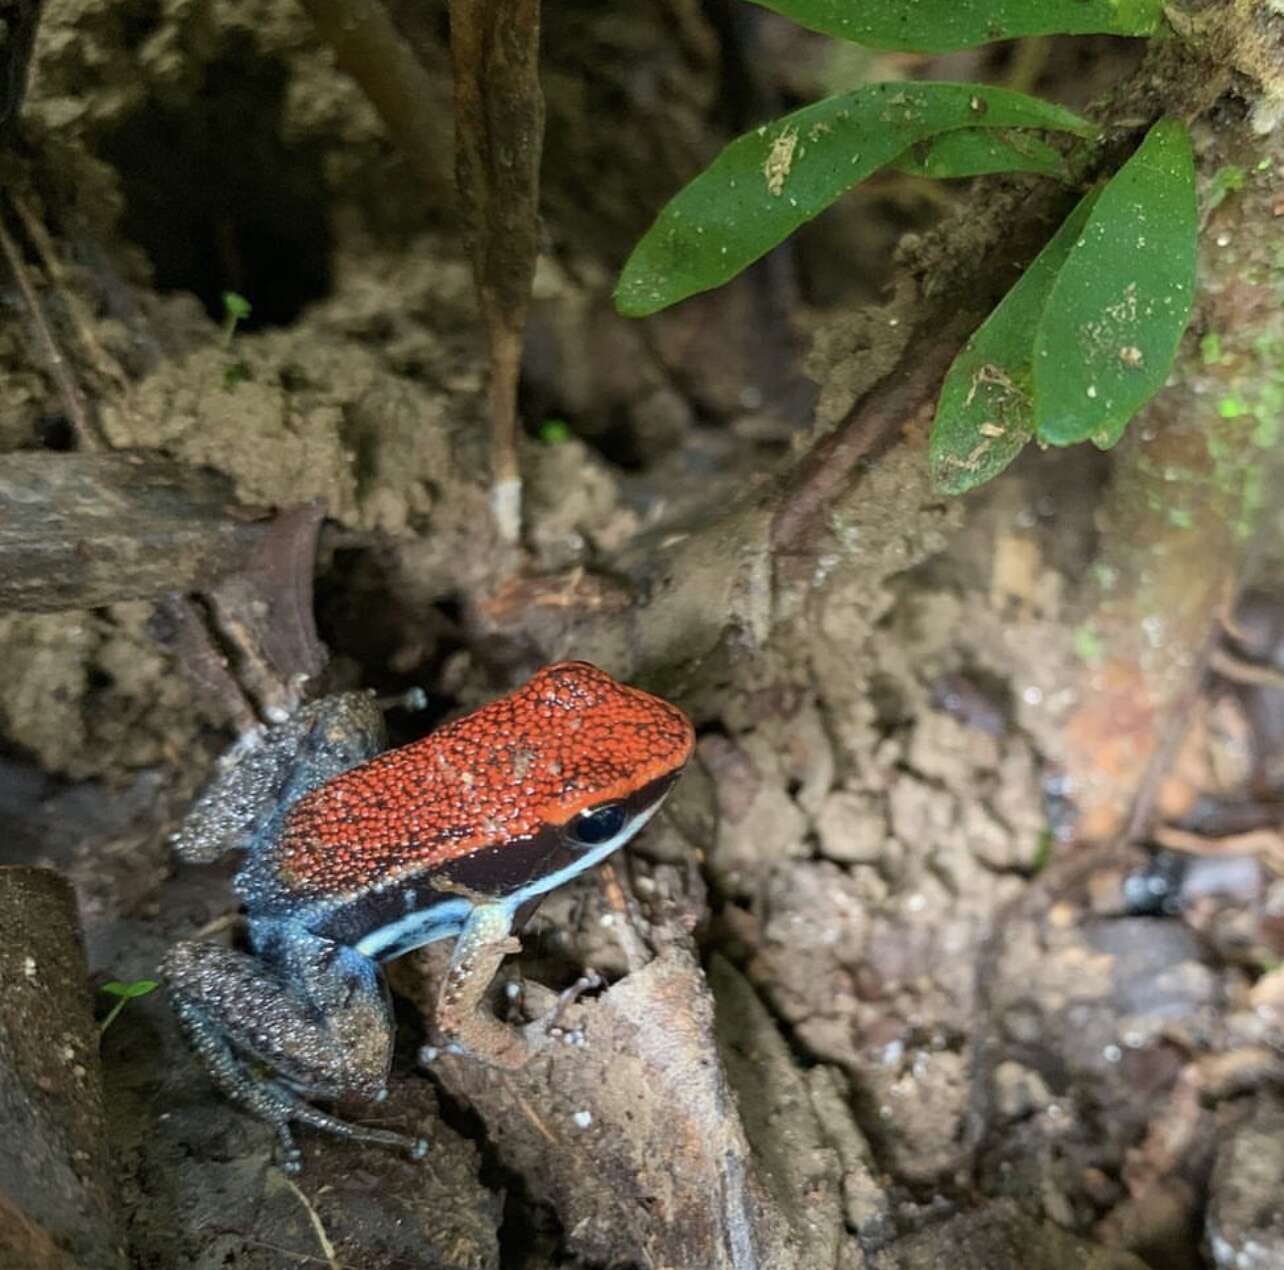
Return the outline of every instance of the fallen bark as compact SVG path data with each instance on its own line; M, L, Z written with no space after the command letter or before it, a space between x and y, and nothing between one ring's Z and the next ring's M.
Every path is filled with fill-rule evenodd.
M0 867L0 979L7 985L0 1005L0 1213L7 1209L20 1215L21 1223L9 1226L5 1237L48 1263L75 1266L78 1270L116 1270L125 1264L104 1125L97 1029L89 1006L88 974L80 938L76 901L69 883L48 869ZM47 1261L51 1244L65 1255L65 1262Z

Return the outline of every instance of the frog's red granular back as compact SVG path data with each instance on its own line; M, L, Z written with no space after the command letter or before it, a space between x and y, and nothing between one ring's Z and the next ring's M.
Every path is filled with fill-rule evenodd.
M337 777L302 798L290 811L274 855L274 872L297 895L338 896L413 873L441 868L478 851L492 851L562 827L586 809L629 797L679 772L691 755L694 738L691 723L681 710L660 698L618 682L602 670L583 662L562 662L543 668L518 690L444 726L422 740L384 754Z

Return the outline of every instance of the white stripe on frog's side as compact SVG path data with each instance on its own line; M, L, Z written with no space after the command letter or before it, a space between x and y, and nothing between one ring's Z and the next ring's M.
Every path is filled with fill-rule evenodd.
M359 954L381 961L387 961L432 942L458 934L467 920L474 906L465 898L454 897L447 899L439 899L422 910L409 913L366 934L355 946ZM610 839L589 849L562 869L535 879L525 887L495 902L496 907L506 910L510 919L525 902L556 888L582 872L593 867L633 838L652 817L665 799L661 799L638 814Z
M448 899L438 899L423 909L411 912L366 934L355 946L358 953L380 961L387 961L432 942L455 935L461 930L473 906L466 898L453 897Z

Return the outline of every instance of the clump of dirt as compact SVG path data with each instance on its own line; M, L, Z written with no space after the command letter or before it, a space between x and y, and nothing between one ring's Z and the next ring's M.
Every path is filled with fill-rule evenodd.
M466 482L455 451L480 433L482 378L469 271L447 244L422 239L411 254L412 266L380 256L349 265L334 294L289 328L218 339L212 327L208 345L162 365L125 400L104 410L103 427L112 446L155 448L194 464L215 467L231 476L243 502L278 507L321 498L330 519L352 528L396 536L425 533L442 493Z

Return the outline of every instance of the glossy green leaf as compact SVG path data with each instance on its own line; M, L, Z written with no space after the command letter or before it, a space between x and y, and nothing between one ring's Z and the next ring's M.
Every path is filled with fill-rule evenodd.
M1194 291L1198 223L1192 147L1185 125L1173 118L1156 122L1138 149L1101 192L1085 226L1057 276L1044 309L1034 347L1035 426L1039 439L1061 446L1088 439L1107 449L1119 439L1129 419L1163 385L1189 318Z
M927 52L943 52L1008 39L1039 35L1107 33L1129 36L1150 35L1159 29L1163 14L1163 0L755 0L760 4L810 29L872 48Z
M953 362L942 387L929 445L929 460L934 486L945 493L960 494L991 479L1010 463L1034 434L1033 373L1034 341L1039 322L1059 272L1083 230L1098 195L1094 192L1081 199L1062 225Z
M904 172L933 179L954 179L1007 171L1022 171L1065 179L1065 165L1062 154L1030 131L1014 130L958 129L916 144L894 161L893 166Z
M970 84L896 82L870 85L815 103L739 137L668 203L627 260L615 293L616 308L627 316L643 316L728 281L855 185L923 139L958 128L1045 128L1092 136L1095 127L1065 109L1010 90Z
M149 994L159 987L159 982L151 980L139 980L130 982L110 981L103 984L100 990L105 993L127 999L139 997Z

